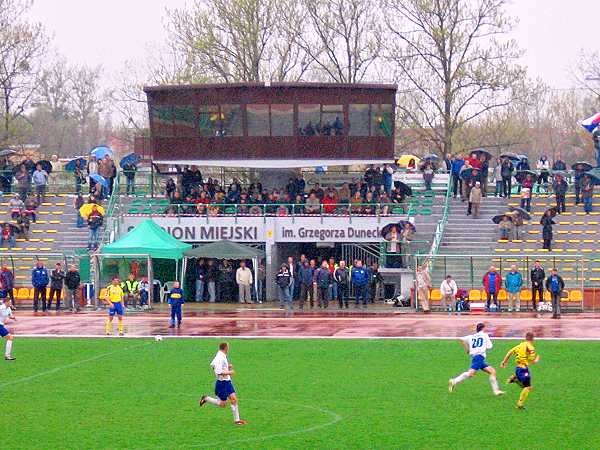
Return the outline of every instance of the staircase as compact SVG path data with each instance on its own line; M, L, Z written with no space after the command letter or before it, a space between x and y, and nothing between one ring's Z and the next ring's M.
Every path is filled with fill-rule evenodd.
M47 269L52 270L56 262L60 262L64 265L63 255L71 256L75 250L87 247L88 227L76 228L76 221L77 215L73 205L74 196L66 194L47 194L43 203L37 209L37 222L31 224L28 239L17 239L15 248L0 247L0 262L15 270L15 286L31 288L31 271L37 259L43 261ZM0 222L11 222L9 205L10 195L0 196Z
M484 197L482 201L478 219L466 215L468 203L457 199L452 199L449 208L449 214L438 256L433 263L432 280L434 287L438 287L446 274L452 275L460 287L479 287L481 278L491 263L488 256L481 258L473 255L488 255L493 254L498 235L497 226L491 221L492 217L506 211L506 199L493 197ZM444 255L456 255L445 259Z

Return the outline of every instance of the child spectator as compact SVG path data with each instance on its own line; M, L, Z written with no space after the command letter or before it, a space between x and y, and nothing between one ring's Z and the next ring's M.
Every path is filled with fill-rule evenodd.
M520 207L528 211L528 212L531 211L531 188L523 187L521 192L521 196Z
M28 239L28 235L30 226L30 220L28 215L26 211L22 211L20 216L17 219L17 226L19 230L19 234L22 238L27 239Z
M177 280L173 285L173 286L168 295L168 302L171 306L171 313L170 324L169 328L175 328L175 321L177 318L177 328L181 327L182 319L182 306L184 303L184 295L183 291L180 287L180 284Z
M38 206L38 204L34 198L30 196L26 199L24 203L25 205L25 211L30 218L31 216L31 221L36 224L36 210Z
M24 202L21 199L18 194L15 194L13 198L9 201L9 206L11 209L11 217L13 220L18 218L23 210L25 205L24 206Z
M14 248L16 246L16 242L15 237L10 224L4 224L0 233L0 246L3 246L7 244L10 248Z
M149 304L149 293L150 285L147 277L143 277L141 282L139 284L140 306L143 308L148 308Z
M467 289L459 288L456 293L455 298L456 300L455 307L457 314L461 312L470 310L469 298Z

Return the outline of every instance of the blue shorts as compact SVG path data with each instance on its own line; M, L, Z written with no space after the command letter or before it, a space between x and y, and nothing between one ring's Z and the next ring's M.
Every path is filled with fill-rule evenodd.
M515 372L516 377L523 386L524 387L530 387L531 385L531 375L530 371L528 367L523 368L519 367L516 367Z
M217 380L215 386L215 394L220 400L225 401L228 399L231 394L235 393L235 390L231 381L227 380L225 381L221 381Z
M472 360L471 369L478 371L478 370L482 370L488 367L489 366L482 355L476 355L472 357Z
M0 325L0 337L5 337L10 334L8 330L2 325Z
M110 307L108 312L111 317L115 316L115 314L121 316L125 315L124 314L124 310L122 305L119 301L119 303L112 303L112 307Z

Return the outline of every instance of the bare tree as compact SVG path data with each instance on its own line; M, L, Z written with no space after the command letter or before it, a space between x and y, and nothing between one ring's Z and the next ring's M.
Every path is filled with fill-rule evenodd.
M296 34L300 32L302 21L295 15L299 10L292 0L196 0L190 9L176 9L167 11L169 21L170 43L178 52L190 74L194 77L223 82L274 80L280 81L301 75L306 69L303 65L306 61L294 46Z
M340 83L356 83L364 80L373 64L379 59L382 47L381 36L381 20L374 3L368 0L302 0L301 5L307 12L308 23L298 40L299 44L310 57L314 63L314 70L319 78L323 78Z
M93 67L81 66L72 67L72 73L68 91L69 95L69 108L73 118L77 124L80 141L79 145L81 149L86 149L98 142L99 136L99 130L100 114L105 106L108 95L102 89L100 84L102 69L100 66Z
M439 150L445 153L452 153L456 133L466 124L493 110L508 106L513 98L512 87L524 77L524 69L516 65L521 53L514 41L505 37L512 27L512 22L505 12L506 0L382 0L387 24L388 36L392 42L388 49L387 57L395 63L402 93L398 101L399 117L404 126L414 129L427 142L434 143Z
M574 67L571 71L571 74L577 85L591 92L596 98L598 104L600 104L600 51L595 52L581 51Z
M25 118L25 113L34 98L38 84L41 61L48 42L41 25L28 22L26 16L31 6L31 0L0 0L0 103L1 107L0 116L2 120L0 127L0 144L6 144L17 138L18 133L14 126Z

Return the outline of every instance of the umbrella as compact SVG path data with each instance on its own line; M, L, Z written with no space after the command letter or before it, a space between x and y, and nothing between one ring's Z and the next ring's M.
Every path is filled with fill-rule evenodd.
M435 154L428 154L424 156L423 155L422 160L438 160L439 158L439 156Z
M82 205L80 209L79 210L80 215L85 219L89 216L92 211L93 207L96 206L99 213L103 215L105 214L105 211L103 207L99 205L92 203L87 203L83 205Z
M6 226L4 225L9 225L11 229L12 233L16 234L20 232L20 228L18 226L8 222L3 222L5 223L0 223L0 229L2 229Z
M578 170L589 171L594 167L591 164L585 161L579 161L575 163L570 167L574 170Z
M87 165L87 161L84 157L80 157L72 160L67 163L64 168L65 171L74 171L76 167L76 162L80 160L80 167L81 169L85 169Z
M90 179L97 183L101 183L107 190L109 186L109 185L107 180L102 176L96 173L90 175Z
M543 216L542 217L548 213L549 211L551 217L555 217L557 215L558 211L556 207L551 207L545 211Z
M477 158L480 158L481 155L485 155L486 159L489 160L493 157L492 156L491 153L483 149L479 149L470 152L471 155L475 154Z
M474 170L478 170L473 168L468 168L463 170L462 170L459 175L463 180L469 180L472 176L473 169Z
M523 154L518 154L517 156L519 160L527 159L528 161L528 156Z
M112 160L113 156L113 150L106 146L97 146L90 151L90 155L95 156L97 160L104 158L107 154Z
M530 214L525 209L518 207L510 207L510 211L513 212L515 212L522 217L523 220L530 220L531 218Z
M522 170L517 172L515 175L515 179L520 183L522 183L528 174L532 176L532 182L534 182L535 183L538 177L538 176L535 172L528 170Z
M0 151L0 157L3 157L10 156L16 153L17 152L11 149L3 149L1 150Z
M501 214L493 217L492 220L493 223L498 224L502 221L504 217L508 217L511 222L513 219L511 214Z
M45 170L49 175L52 171L52 164L47 160L41 160L36 163L36 167L39 163L44 171Z
M592 172L587 172L583 175L586 177L590 177L594 185L600 185L600 177L596 174Z
M402 195L407 196L412 196L412 190L408 185L404 183L399 181L394 181L394 186L399 189Z
M406 225L407 223L411 228L412 233L416 232L416 228L414 224L411 222L406 220L402 220L396 223L392 223L387 225L382 228L381 233L382 237L385 238L390 233L392 228L395 226L399 235Z
M140 156L134 153L130 153L123 157L119 163L121 168L123 168L127 164L138 165L140 160Z
M411 159L415 161L415 164L419 164L421 160L419 157L413 155L407 154L405 154L400 157L397 161L397 165L401 167L406 168Z
M520 160L519 156L515 153L511 152L505 152L500 155L500 158L504 158L508 159L512 161L518 161Z

